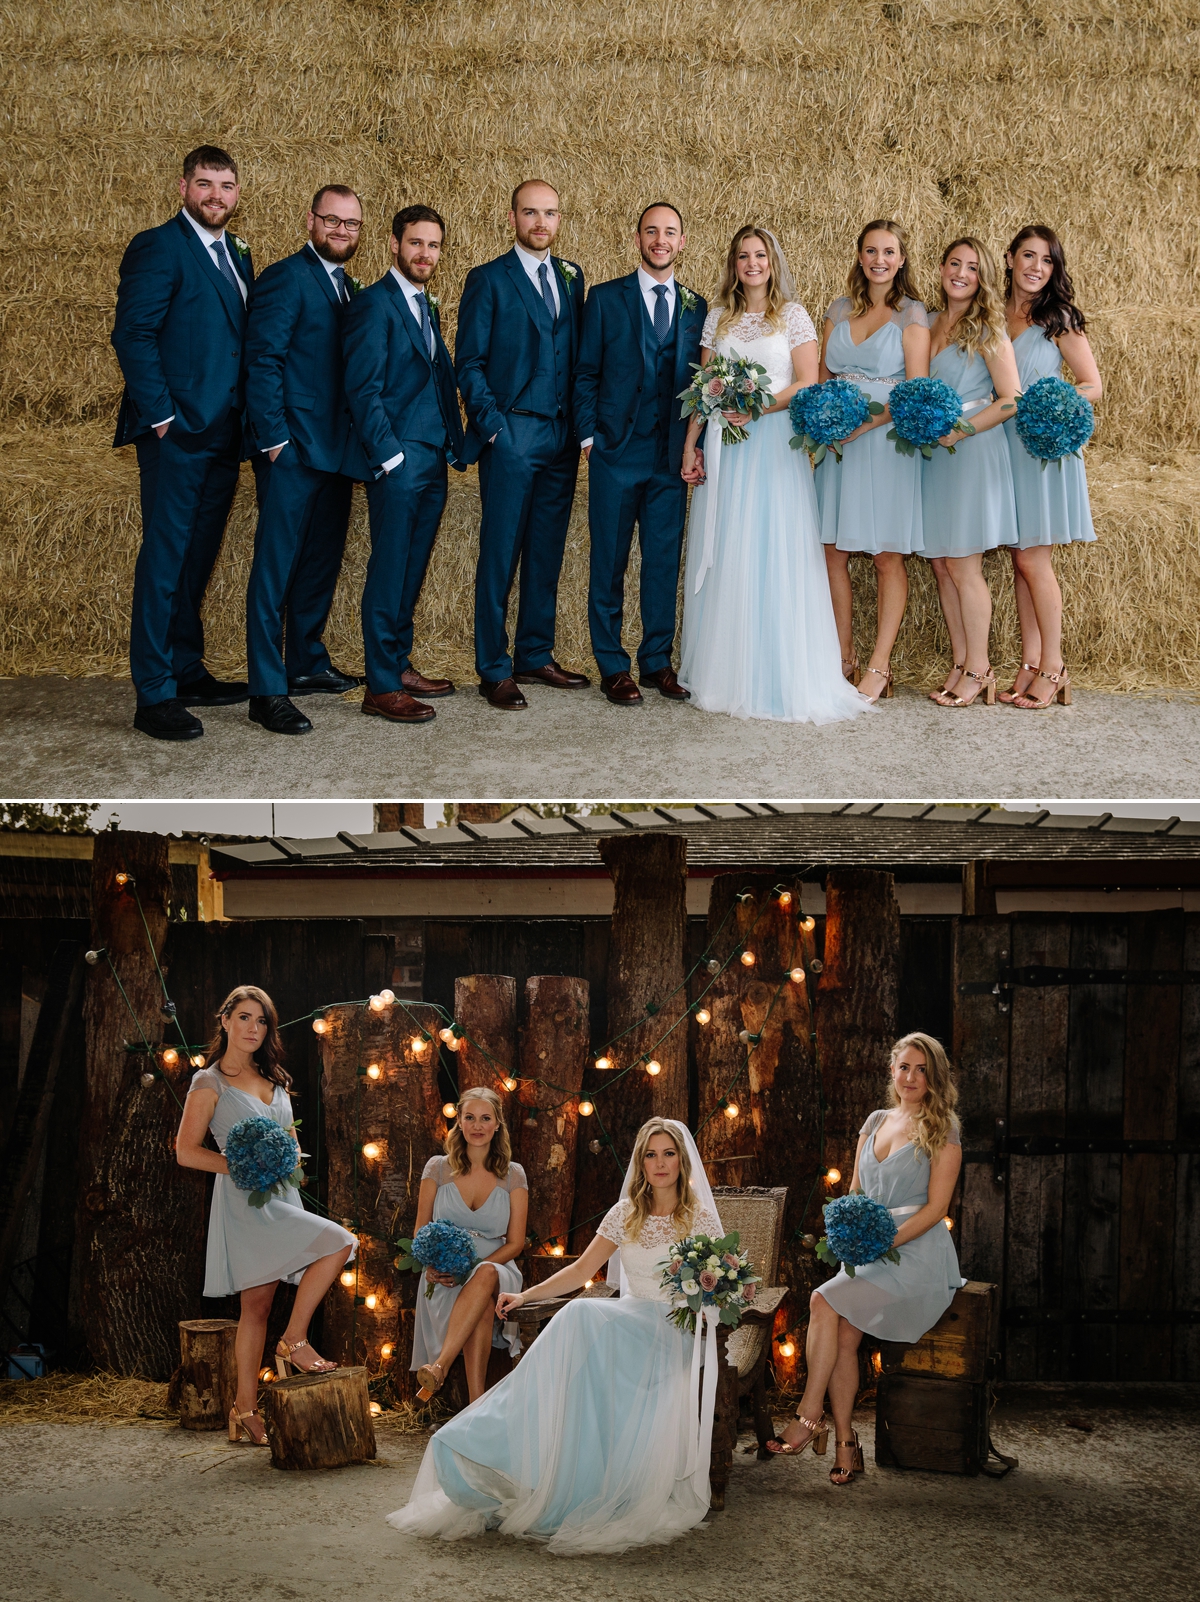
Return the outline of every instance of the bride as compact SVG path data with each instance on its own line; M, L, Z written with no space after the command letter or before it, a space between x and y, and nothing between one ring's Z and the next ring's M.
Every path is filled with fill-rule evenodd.
M870 704L843 679L811 470L804 452L790 449L789 401L798 389L818 382L818 344L812 321L796 300L789 270L776 237L766 228L750 224L738 230L730 245L721 286L703 328L701 360L706 365L714 353L744 356L765 367L776 402L759 420L746 423L750 438L734 446L722 446L720 414L708 424L704 458L696 452L703 421L694 417L685 441L681 476L698 486L691 506L687 551L680 679L697 707L739 716L821 724L854 717Z
M575 1299L554 1316L510 1375L439 1429L426 1452L408 1504L387 1521L404 1532L452 1539L491 1530L544 1540L556 1554L616 1553L635 1545L667 1542L702 1522L710 1506L708 1471L716 1382L714 1322L708 1315L695 1336L671 1324L660 1277L671 1245L689 1233L723 1234L714 1199L692 1137L678 1121L655 1118L641 1126L618 1203L606 1214L593 1240L578 1261L537 1286L498 1297L497 1316L504 1320L524 1303L562 1296L581 1288L610 1258L609 1281L619 1280L621 1297ZM701 1345L706 1383L700 1400Z

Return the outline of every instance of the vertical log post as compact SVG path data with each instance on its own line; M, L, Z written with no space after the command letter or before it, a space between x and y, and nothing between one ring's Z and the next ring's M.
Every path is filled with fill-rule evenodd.
M528 979L525 988L525 1022L521 1032L520 1051L519 1111L513 1134L519 1158L530 1180L529 1232L533 1253L567 1247L575 1188L577 1138L580 1124L578 1102L589 1045L589 984L575 977L535 976Z
M467 1031L455 1056L458 1092L478 1085L495 1090L505 1107L505 1116L510 1122L514 1112L509 1107L509 1092L503 1080L514 1077L517 1058L517 1026L516 981L512 977L500 975L465 975L455 979L454 1000L455 1020Z
M378 1013L362 1007L340 1006L327 1009L321 1048L330 1215L360 1234L352 1287L335 1282L326 1300L324 1329L330 1357L345 1364L364 1364L372 1374L389 1372L397 1398L411 1401L414 1391L408 1365L412 1350L417 1276L394 1270L395 1239L412 1235L422 1171L427 1160L440 1152L447 1128L437 1084L437 1013L427 1006L393 1007ZM422 1030L434 1037L418 1051L413 1044ZM367 1075L372 1064L381 1069L378 1079Z
M608 1054L615 1068L603 1074L589 1068L584 1088L598 1092L595 1140L609 1139L610 1148L579 1153L573 1252L582 1251L595 1232L595 1221L582 1223L613 1204L640 1125L653 1115L687 1120L687 1025L666 1032L686 1011L688 1003L683 989L686 910L686 838L658 831L601 838L596 845L614 881L614 899L607 978L608 1036L623 1035ZM611 1095L603 1093L613 1074L634 1064ZM649 1076L641 1059L650 1052L662 1068L658 1076Z
M92 871L92 942L110 955L129 1002L156 1055L126 1051L126 1042L140 1049L143 1040L104 957L88 971L84 1010L87 1047L87 1088L80 1142L81 1197L78 1220L82 1315L93 1359L121 1373L167 1378L176 1366L179 1317L198 1310L203 1281L205 1177L177 1165L173 1147L189 1065L183 1051L174 1067L163 1064L160 1048L173 1042L162 1013L163 995L155 965L166 937L170 878L166 838L143 833L107 832L96 835ZM140 1082L148 1071L156 1076L148 1087ZM118 873L131 876L124 885L117 884Z

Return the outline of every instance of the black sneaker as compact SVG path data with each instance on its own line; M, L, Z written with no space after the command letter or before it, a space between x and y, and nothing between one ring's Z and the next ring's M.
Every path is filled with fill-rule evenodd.
M135 713L134 727L153 738L170 741L184 741L201 738L204 731L202 722L186 710L179 699L171 699L146 707L138 708Z
M296 708L286 696L250 696L248 718L271 732L287 735L301 735L310 732L313 726L310 720Z
M235 704L246 701L249 697L249 684L241 681L220 681L206 671L203 675L185 686L179 686L177 699L185 706L192 705L214 706Z

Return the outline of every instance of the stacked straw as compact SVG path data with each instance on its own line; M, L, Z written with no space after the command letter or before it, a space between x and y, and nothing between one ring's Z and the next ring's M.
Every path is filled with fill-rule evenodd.
M241 162L245 197L236 223L262 267L302 243L306 202L320 181L348 181L363 193L367 223L354 269L369 280L384 270L388 219L398 205L421 199L442 210L450 225L439 287L448 339L465 270L506 248L507 193L519 177L539 174L561 187L565 217L559 244L594 281L632 269L631 224L645 201L669 197L684 210L689 239L680 279L711 295L732 229L751 219L776 228L814 317L841 291L856 230L870 215L896 215L909 228L919 285L930 294L940 245L960 230L979 234L999 250L1020 224L1045 220L1062 234L1107 388L1089 464L1100 545L1062 554L1068 657L1076 683L1111 688L1200 687L1198 562L1200 257L1185 245L1200 218L1194 87L1200 50L1200 5L1077 0L1000 7L969 0L837 7L797 0L497 0L176 0L116 0L101 7L49 0L0 14L8 119L9 227L0 247L3 390L7 420L0 442L0 672L125 673L131 572L139 533L133 453L107 450L121 382L108 342L119 258L131 234L172 214L180 155L200 141L228 145ZM478 512L474 473L455 481L417 624L417 661L424 670L468 673ZM215 667L238 669L254 514L247 470L207 608ZM896 658L898 676L924 685L946 664L930 574L912 562L913 601ZM581 482L560 593L559 657L586 666L586 475ZM360 498L328 637L339 665L362 664L356 609L366 557L365 512ZM995 661L1011 667L1018 654L1010 599L997 558ZM873 580L866 561L853 563L867 640Z

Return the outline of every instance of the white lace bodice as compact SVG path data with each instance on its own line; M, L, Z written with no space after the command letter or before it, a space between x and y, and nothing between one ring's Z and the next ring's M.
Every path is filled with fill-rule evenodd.
M815 328L805 309L798 302L788 302L784 309L784 331L772 330L763 314L746 312L717 337L716 328L723 308L715 307L708 312L702 332L701 345L727 356L731 349L761 364L767 371L772 391L776 392L796 382L790 353L796 348L817 338Z
M670 1248L681 1236L680 1226L671 1217L650 1217L644 1225L640 1239L634 1242L626 1241L624 1231L633 1204L624 1199L610 1209L599 1226L597 1234L618 1246L630 1294L637 1299L665 1301L669 1299L661 1286L661 1278ZM690 1232L720 1236L723 1232L719 1218L711 1211L701 1208L693 1221Z

